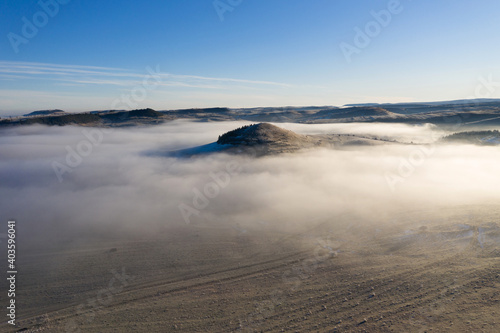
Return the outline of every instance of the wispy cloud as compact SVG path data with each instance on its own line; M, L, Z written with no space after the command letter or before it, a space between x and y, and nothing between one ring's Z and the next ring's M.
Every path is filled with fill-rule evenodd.
M288 84L281 83L268 81L264 81L246 80L242 79L222 78L215 78L198 76L188 75L182 75L166 74L169 76L174 78L185 79L205 80L214 81L228 82L247 83L251 84L268 85L272 85L286 87L292 87L292 85Z
M83 84L94 85L132 86L143 80L144 74L142 73L129 71L124 69L103 67L74 65L67 65L40 63L0 61L0 80L5 79L39 80L52 81L58 81ZM254 86L259 85L287 87L291 87L291 85L283 83L267 81L261 81L232 78L207 77L194 75L185 75L162 72L160 74L163 80L163 85L167 86L171 86L213 89L220 88L224 88L220 85L237 83L250 85ZM207 82L214 83L206 85ZM204 85L199 83L204 81Z
M36 74L51 73L66 74L71 73L94 74L103 74L110 75L114 74L119 75L119 71L124 72L125 70L117 68L100 67L92 66L70 65L26 62L4 61L0 61L0 71L5 72L10 72L31 73Z
M120 68L28 62L0 61L0 116L16 115L43 109L62 109L72 112L78 112L90 110L105 110L114 108L114 101L136 92L142 86L150 71L154 72L155 89L136 107L151 107L159 110L181 108L223 106L239 108L244 107L298 105L338 105L336 96L346 96L345 92L340 89L334 89L306 82L302 84L290 84L282 82L226 77L212 77L199 75L171 73L153 63L150 68L133 70Z

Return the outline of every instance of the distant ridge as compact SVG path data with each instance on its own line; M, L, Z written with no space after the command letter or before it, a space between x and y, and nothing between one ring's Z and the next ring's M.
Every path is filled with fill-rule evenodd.
M314 118L319 119L340 119L347 118L370 117L394 117L395 114L383 108L379 107L367 106L362 107L353 107L341 109L326 110L317 112L314 116Z
M62 110L58 109L53 109L55 110L45 110L35 111L24 115L22 115L27 117L32 116L42 116L47 115L66 114L66 112Z
M150 108L146 108L148 109L141 109L129 111L115 112L110 112L102 114L101 117L105 119L108 119L112 120L116 119L139 118L143 117L146 118L160 118L164 115L163 114Z
M157 110L150 109L130 110L109 110L74 113L68 113L61 110L45 110L32 112L27 115L0 119L0 127L35 124L54 125L81 125L88 126L121 127L141 125L153 125L180 119L209 122L222 121L246 121L254 123L298 123L309 124L373 122L384 123L424 124L429 123L445 128L452 127L458 122L462 127L487 126L500 126L500 100L494 99L473 99L441 102L384 104L345 107L321 106L238 108L234 109L222 107L183 109L177 110Z
M427 105L431 106L465 104L491 103L500 103L500 99L490 98L477 98L475 99L465 99L444 101L424 102L410 102L388 103L361 103L345 104L344 107L356 107L373 106L377 106L381 107L386 106L394 106L417 105Z
M198 108L186 109L172 110L166 111L164 112L171 113L182 113L186 114L187 113L225 113L230 112L230 109L226 107L215 107L211 108Z

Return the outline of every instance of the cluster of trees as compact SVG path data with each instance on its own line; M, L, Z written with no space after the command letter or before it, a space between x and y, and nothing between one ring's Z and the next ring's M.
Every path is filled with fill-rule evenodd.
M150 108L146 108L148 109L138 109L136 110L119 112L107 114L102 115L103 118L114 119L118 119L122 120L128 118L144 118L142 117L151 118L159 118L163 116L163 114Z
M232 143L234 139L240 136L242 131L249 128L250 127L255 125L253 124L251 125L246 125L236 129L230 131L218 137L217 143L220 144L227 144Z
M487 144L492 141L496 141L500 140L500 132L497 130L488 130L486 131L476 131L458 132L444 137L443 140L448 142L457 141L461 141L477 143Z

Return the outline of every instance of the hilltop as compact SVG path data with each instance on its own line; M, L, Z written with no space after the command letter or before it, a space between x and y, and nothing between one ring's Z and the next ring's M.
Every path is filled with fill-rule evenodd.
M25 117L36 116L40 116L55 115L59 115L66 114L66 112L62 110L58 109L53 109L55 110L45 110L35 111L24 115Z
M232 154L246 154L258 156L273 155L285 153L291 153L306 149L317 148L321 147L326 148L342 148L343 146L360 145L378 145L391 142L373 137L371 138L357 135L349 134L307 135L298 134L292 131L284 129L269 123L259 123L257 124L247 125L230 131L219 136L217 141L206 145L181 150L172 152L167 152L167 155L181 157L189 157L199 155L222 152Z
M217 142L219 144L246 145L268 144L300 142L310 142L306 136L300 135L288 130L283 129L274 125L267 123L258 123L260 124L249 125L230 131L220 136Z

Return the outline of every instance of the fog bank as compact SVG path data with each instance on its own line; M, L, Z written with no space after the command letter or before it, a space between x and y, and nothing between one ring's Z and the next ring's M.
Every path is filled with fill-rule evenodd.
M221 154L185 159L151 155L147 152L182 149L214 142L220 134L245 124L240 122L202 123L176 121L161 126L100 130L77 127L22 127L0 131L0 208L3 220L16 219L20 228L28 235L39 237L46 231L50 231L47 237L54 237L74 230L80 233L103 229L108 236L138 230L154 233L169 227L190 227L202 224L253 225L275 225L285 228L302 227L347 213L357 216L366 224L381 223L394 212L431 209L443 206L495 203L500 199L500 174L497 169L500 162L498 147L483 147L468 145L412 145L396 144L368 147L353 147L341 150L316 149L295 154L257 158ZM432 126L417 126L377 124L342 124L320 125L276 124L303 134L334 133L351 133L395 138L404 142L433 142L441 133Z

